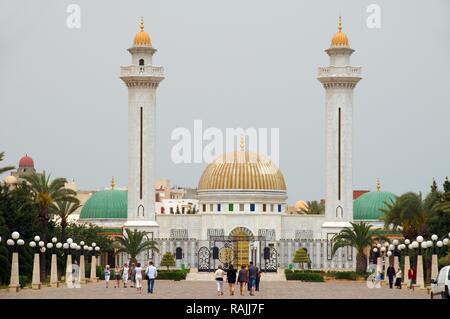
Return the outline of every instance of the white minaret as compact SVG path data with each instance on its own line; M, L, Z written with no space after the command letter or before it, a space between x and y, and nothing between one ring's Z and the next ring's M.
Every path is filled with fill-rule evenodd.
M326 222L323 227L334 227L339 228L345 226L353 219L353 195L352 170L353 92L356 85L361 79L361 68L350 66L350 57L354 50L350 48L347 36L343 31L340 16L338 30L333 36L330 47L324 51L330 56L330 67L319 67L318 74L318 80L322 83L326 93L326 199L325 210Z
M128 219L124 226L128 228L141 228L148 231L152 231L152 227L158 227L155 218L155 193L154 189L155 175L155 127L156 91L159 84L164 78L164 71L162 67L152 66L152 56L157 50L153 48L148 34L144 30L143 20L141 20L140 31L135 35L133 46L128 49L132 57L131 65L121 67L120 77L128 87Z

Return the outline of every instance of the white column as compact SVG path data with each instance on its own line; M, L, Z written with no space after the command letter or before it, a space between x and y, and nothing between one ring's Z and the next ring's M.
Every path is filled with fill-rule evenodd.
M35 253L34 256L33 268L32 279L32 288L33 290L37 290L41 289L40 272L40 262L39 253Z
M10 281L9 290L11 292L19 292L20 288L19 275L19 257L17 252L13 252L12 256L11 271Z
M377 257L377 266L376 271L381 273L380 274L382 273L382 257Z
M425 287L424 277L423 266L423 260L422 255L418 255L417 258L417 266L416 275L417 273L416 279L416 283L419 287L424 289Z
M96 271L96 256L94 255L92 255L91 259L91 263L90 280L92 282L97 282Z
M51 287L59 287L59 283L57 273L57 255L53 253L52 255L51 262L51 272L50 281Z
M438 268L438 258L437 254L433 254L432 256L431 273L431 278L433 279L437 279L439 271Z
M404 269L403 273L404 283L408 286L409 286L408 271L410 268L410 259L409 255L405 255L404 258Z
M79 274L79 282L80 284L84 284L86 283L85 272L85 259L84 254L82 255L80 255L80 259Z
M73 285L73 279L72 270L73 272L72 263L72 255L70 254L67 255L66 267L65 280L68 287L72 287Z
M289 266L289 264L293 263L292 258L292 242L289 240L287 244L288 254L288 261L287 265Z
M398 256L394 256L394 267L395 271L398 271L399 267L399 258Z
M384 280L387 281L388 281L387 274L387 268L389 267L390 263L389 257L385 253L384 260Z
M195 252L196 254L195 247L195 240L192 240L190 243L191 254L190 259L191 257L191 263L190 267L193 268L194 268L196 263Z
M319 239L317 242L316 240L316 248L315 255L316 263L315 268L317 269L322 269L320 260L321 254L321 244Z

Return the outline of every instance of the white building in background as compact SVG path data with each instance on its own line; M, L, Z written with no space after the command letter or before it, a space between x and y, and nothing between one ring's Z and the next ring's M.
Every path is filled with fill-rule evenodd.
M286 185L283 174L270 160L246 150L244 146L239 150L221 156L207 166L199 178L197 190L172 187L167 180L155 180L154 154L155 150L155 127L156 89L165 76L162 68L153 66L152 58L155 51L141 21L141 29L135 36L132 47L128 50L132 56L132 65L121 68L121 79L127 84L129 96L128 140L129 168L128 192L113 189L98 192L87 201L81 213L80 222L95 223L121 235L124 228L147 230L148 236L158 242L161 254L140 256L141 262L151 258L158 264L161 255L168 251L175 253L178 264L196 268L200 271L209 271L221 263L247 264L251 260L264 270L273 271L291 264L295 251L301 247L306 248L311 260L310 268L323 269L353 269L356 263L353 249L340 249L335 257L331 256L331 237L353 219L352 150L353 89L361 78L361 68L350 66L350 56L353 52L339 20L338 30L332 38L330 47L325 51L330 57L330 66L318 68L318 80L324 85L327 129L326 140L326 213L322 215L288 214ZM304 203L298 202L298 211Z

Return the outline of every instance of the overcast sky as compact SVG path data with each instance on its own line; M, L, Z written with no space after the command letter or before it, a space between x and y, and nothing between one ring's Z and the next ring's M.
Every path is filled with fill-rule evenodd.
M343 15L343 28L356 52L352 55L352 65L363 67L363 78L354 91L354 188L375 190L376 178L381 178L382 189L399 194L408 191L427 191L434 176L441 184L445 176L450 174L450 58L450 2L445 0L425 1L310 1L212 0L162 1L17 0L0 2L0 150L6 152L6 159L0 165L17 164L20 157L26 153L33 157L38 170L47 170L54 176L63 176L76 181L80 189L98 189L108 186L113 174L119 187L127 184L127 89L119 78L119 67L130 63L128 49L138 28L140 16L144 16L146 28L157 51L153 64L165 66L167 77L158 89L157 108L157 177L172 179L173 184L195 186L206 164L173 164L169 153L175 143L170 138L172 130L178 127L193 128L194 119L202 119L204 127L232 128L237 127L280 128L280 167L286 179L290 204L299 199L323 199L325 191L325 121L324 90L316 79L317 67L328 65L328 56L324 53L337 26L338 15ZM68 29L66 7L72 2L81 6L81 29ZM368 4L377 3L381 8L381 29L369 29L366 24Z

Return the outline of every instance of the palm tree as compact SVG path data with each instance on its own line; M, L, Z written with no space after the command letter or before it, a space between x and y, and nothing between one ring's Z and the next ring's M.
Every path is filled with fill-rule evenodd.
M38 209L38 218L41 230L41 237L44 242L47 242L48 236L48 226L51 213L55 211L55 203L59 201L68 201L77 202L76 192L70 189L65 188L66 178L56 178L50 181L50 173L48 176L45 171L42 173L36 173L23 177L30 185L32 204ZM41 281L44 282L46 278L46 264L45 255L43 252L40 257Z
M408 192L397 198L395 202L391 203L386 203L387 207L380 210L386 214L382 219L386 228L398 229L401 228L403 235L408 238L411 238L416 236L423 231L423 227L425 222L425 210L421 194L410 192Z
M371 225L365 222L355 223L351 222L352 227L345 227L337 234L333 238L332 256L334 256L338 249L344 247L350 246L356 248L357 253L356 260L356 271L361 273L366 271L367 267L367 256L365 252L366 249L371 247L374 239L380 239L384 238L380 234L378 230L373 230Z
M1 174L14 169L16 167L12 166L7 166L5 167L0 167L0 174ZM0 152L0 163L3 159L4 157L4 152Z
M304 207L300 208L300 212L303 213L311 215L317 215L324 214L325 210L325 208L323 204L317 201L308 201L306 207Z
M70 215L74 213L77 209L81 207L80 203L78 199L75 201L71 201L64 199L56 201L56 205L54 207L54 212L53 212L60 221L61 229L61 242L65 242L65 230L68 225L68 219Z
M125 229L126 233L126 236L116 238L116 247L118 248L115 254L123 252L127 253L131 258L132 263L137 263L136 257L141 253L148 250L159 252L156 242L147 238L147 232L135 230Z

